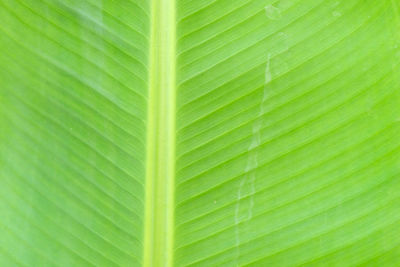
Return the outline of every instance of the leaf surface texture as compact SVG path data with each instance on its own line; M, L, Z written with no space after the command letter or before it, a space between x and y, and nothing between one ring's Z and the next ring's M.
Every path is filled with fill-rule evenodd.
M400 266L400 1L391 0L165 0L170 11L158 6L163 0L0 0L0 266ZM172 23L161 23L164 17Z

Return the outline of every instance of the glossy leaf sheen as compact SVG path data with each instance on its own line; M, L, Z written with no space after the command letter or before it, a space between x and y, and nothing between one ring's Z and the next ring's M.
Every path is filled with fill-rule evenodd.
M395 0L36 0L0 0L0 266L372 266L400 266L400 2Z

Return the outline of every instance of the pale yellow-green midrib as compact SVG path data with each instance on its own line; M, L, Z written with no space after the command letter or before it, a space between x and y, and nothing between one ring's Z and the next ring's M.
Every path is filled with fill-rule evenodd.
M175 163L175 107L176 99L175 64L176 57L175 46L176 37L175 0L151 0L151 20L149 98L147 137L146 191L145 206L144 257L143 266L173 266L173 233L174 185Z

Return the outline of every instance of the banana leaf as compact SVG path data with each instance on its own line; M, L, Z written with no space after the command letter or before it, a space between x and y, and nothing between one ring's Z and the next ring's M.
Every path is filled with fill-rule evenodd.
M400 266L400 0L0 0L0 266L292 266Z

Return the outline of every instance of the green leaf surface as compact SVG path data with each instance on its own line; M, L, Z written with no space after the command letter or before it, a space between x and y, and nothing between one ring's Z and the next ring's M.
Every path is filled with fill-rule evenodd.
M358 266L400 266L400 0L0 0L0 266Z

